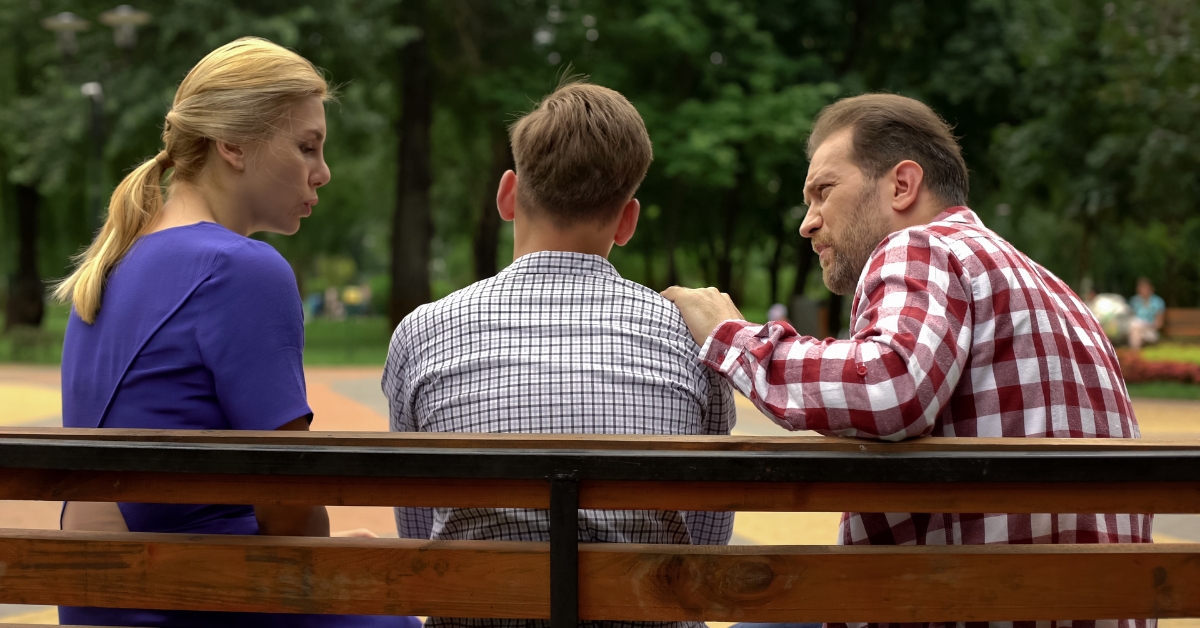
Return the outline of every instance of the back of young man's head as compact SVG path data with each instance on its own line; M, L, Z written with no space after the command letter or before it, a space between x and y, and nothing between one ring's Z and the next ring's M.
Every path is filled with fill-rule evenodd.
M607 88L574 80L562 85L538 104L535 109L511 126L510 135L518 180L517 201L528 214L550 220L557 228L565 229L584 224L604 224L617 217L623 205L631 199L644 178L652 160L652 147L644 122L634 106L620 94Z

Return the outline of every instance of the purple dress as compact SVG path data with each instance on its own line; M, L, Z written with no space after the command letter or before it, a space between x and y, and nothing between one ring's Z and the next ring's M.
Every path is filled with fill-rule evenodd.
M73 311L67 327L62 360L63 425L69 427L274 430L300 417L310 417L302 365L304 335L302 306L291 267L270 245L235 234L216 224L204 222L151 233L139 239L110 275L95 324L87 325ZM81 625L190 627L392 627L415 628L421 624L411 617L269 614L60 607L60 623ZM253 506L119 503L130 532L258 535Z

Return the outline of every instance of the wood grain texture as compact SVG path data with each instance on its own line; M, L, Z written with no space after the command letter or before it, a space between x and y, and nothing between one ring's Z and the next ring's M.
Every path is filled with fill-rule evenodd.
M1054 484L947 484L619 482L583 481L579 492L582 509L716 510L795 512L865 511L870 512L1143 513L1200 513L1200 483ZM0 469L0 500L89 501L122 501L164 503L205 503L271 505L394 506L436 506L470 508L548 508L549 484L539 480L478 480L178 474L10 469Z
M869 547L797 547L657 548L632 546L590 547L581 554L581 617L610 620L637 611L638 619L655 620L882 622L975 621L1189 617L1200 616L1200 547L1195 545L1151 546L1087 546Z
M1150 439L951 438L933 437L894 443L848 438L793 436L781 430L780 436L675 436L653 435L424 433L232 431L154 430L12 427L0 428L0 439L13 438L187 443L268 444L289 445L389 447L558 449L721 451L822 451L895 452L958 451L1128 451L1183 450L1200 451L1200 438Z
M0 468L0 500L95 501L121 501L159 503L202 503L264 505L391 506L447 506L467 508L549 507L549 486L546 482L526 480L474 480L238 475L176 474L106 471L73 471Z
M0 603L292 613L347 613L407 615L452 614L487 617L548 617L549 602L549 560L547 543L495 542L440 542L388 539L348 539L22 531L0 530Z
M580 618L587 619L753 621L982 621L1200 616L1200 545L897 547L706 547L603 544L580 547ZM549 610L548 544L512 542L455 542L0 531L0 603L89 605L214 610L546 618Z

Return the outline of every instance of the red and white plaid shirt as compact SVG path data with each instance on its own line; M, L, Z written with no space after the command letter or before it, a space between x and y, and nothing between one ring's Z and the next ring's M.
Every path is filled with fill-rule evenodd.
M744 394L785 429L893 441L922 436L1137 438L1140 434L1113 347L1088 309L1063 282L986 227L970 209L958 207L945 211L930 224L893 233L873 252L859 281L852 308L850 339L838 340L799 336L788 323L755 324L728 320L713 332L701 352L702 361L725 376ZM1151 543L1151 516L1122 514L987 514L845 513L839 536L842 544Z

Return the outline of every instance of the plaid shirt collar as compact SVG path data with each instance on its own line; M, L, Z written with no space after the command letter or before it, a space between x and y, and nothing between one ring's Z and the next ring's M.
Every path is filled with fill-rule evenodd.
M500 275L517 274L544 274L590 276L604 276L620 278L620 274L606 258L597 255L565 251L538 251L521 256L499 273Z
M936 216L933 222L946 222L968 224L979 226L984 226L978 215L966 206L954 206L946 209Z

